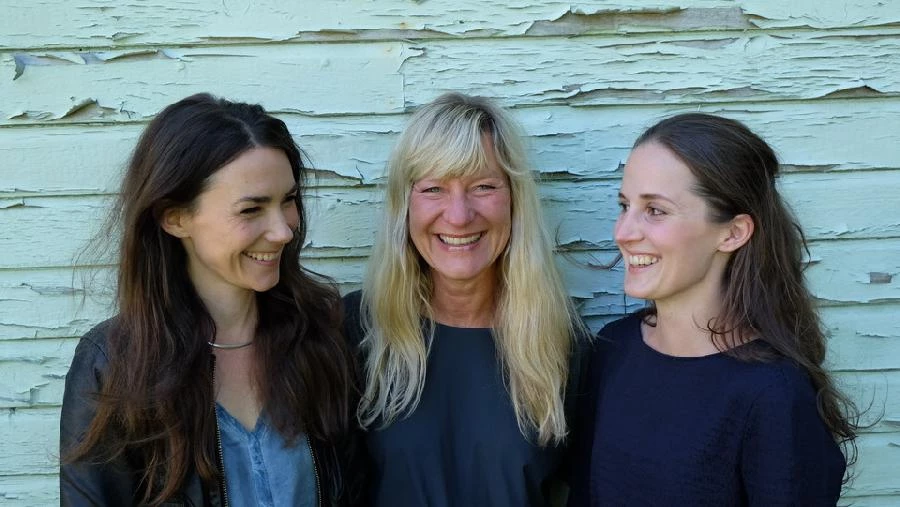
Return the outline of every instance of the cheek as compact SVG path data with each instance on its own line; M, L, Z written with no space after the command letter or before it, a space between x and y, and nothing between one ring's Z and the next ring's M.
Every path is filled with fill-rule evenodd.
M427 202L424 203L415 199L411 199L407 217L407 223L410 234L418 234L422 233L432 219L433 213L433 206L429 206Z
M491 217L492 221L499 223L504 223L508 226L511 226L512 218L512 210L510 198L506 197L487 202L483 212L485 216Z

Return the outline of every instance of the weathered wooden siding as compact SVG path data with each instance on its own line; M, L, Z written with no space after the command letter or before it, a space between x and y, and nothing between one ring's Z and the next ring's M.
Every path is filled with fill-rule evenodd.
M317 167L316 187L307 196L312 226L305 254L310 265L335 277L344 289L357 288L370 247L380 198L375 185L410 109L449 89L487 95L512 108L525 127L536 168L543 174L542 197L559 240L574 252L560 259L572 294L584 300L583 312L594 327L639 304L622 296L620 272L593 271L583 266L613 257L611 234L620 167L636 134L655 120L678 111L701 110L741 119L772 142L786 165L781 184L811 238L809 279L832 337L829 362L844 387L867 411L855 481L845 490L844 505L879 506L900 504L900 259L900 3L893 0L616 0L599 2L432 0L331 1L211 0L112 2L105 0L0 0L0 410L0 497L5 505L46 505L56 502L58 416L64 378L78 336L110 313L106 266L92 282L77 255L97 226L114 193L122 166L144 124L165 105L198 90L261 103L284 119Z

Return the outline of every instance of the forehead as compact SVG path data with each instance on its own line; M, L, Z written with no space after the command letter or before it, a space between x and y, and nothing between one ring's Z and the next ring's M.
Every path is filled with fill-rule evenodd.
M439 157L435 164L419 165L418 170L414 170L411 175L413 182L426 179L446 180L458 178L462 179L497 178L509 178L498 162L494 150L493 143L489 135L483 133L479 148L466 155L459 155Z
M268 147L258 147L249 149L227 164L223 166L210 177L207 192L222 192L235 195L265 195L290 190L295 184L292 168L286 154L281 150Z
M413 183L420 181L429 180L447 181L456 179L465 181L482 179L487 178L500 178L508 181L508 177L504 171L495 164L486 166L469 168L459 171L446 171L436 170L426 173L419 178L413 180Z
M662 145L654 142L649 142L640 145L633 150L629 156L624 169L622 181L622 193L626 194L633 193L638 194L649 193L665 195L678 195L684 193L692 193L696 183L696 179L687 165L669 149Z

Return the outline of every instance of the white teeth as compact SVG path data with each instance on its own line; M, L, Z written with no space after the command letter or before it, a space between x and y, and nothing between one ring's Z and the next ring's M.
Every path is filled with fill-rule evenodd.
M270 261L274 260L278 257L278 253L255 253L245 252L245 255L255 260L262 261Z
M483 233L478 233L470 236L460 237L454 237L439 235L440 240L445 243L449 245L456 246L462 246L474 243L480 239Z
M633 266L645 266L654 264L660 260L656 257L648 255L634 255L629 257L629 264Z

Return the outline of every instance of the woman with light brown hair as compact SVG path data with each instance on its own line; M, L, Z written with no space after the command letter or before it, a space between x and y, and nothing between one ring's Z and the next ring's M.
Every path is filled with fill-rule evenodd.
M373 486L370 497L374 505L481 505L502 506L547 505L552 497L568 430L566 400L577 375L576 337L583 329L555 266L551 239L542 219L535 181L527 164L519 131L508 114L487 100L451 92L416 110L395 148L388 166L384 215L361 292L345 297L348 334L360 342L367 381L358 416L368 431L367 444L373 463Z

